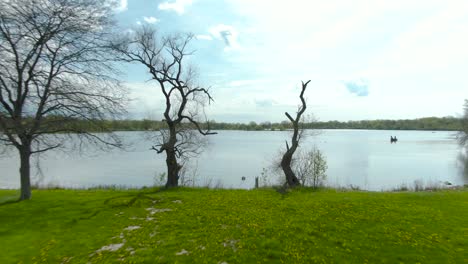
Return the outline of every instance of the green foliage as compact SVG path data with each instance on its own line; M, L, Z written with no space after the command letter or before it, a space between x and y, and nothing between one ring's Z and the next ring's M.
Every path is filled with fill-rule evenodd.
M386 130L446 130L455 131L460 129L460 119L452 117L444 117L440 118L436 117L427 117L427 118L400 120L373 120L355 121L341 122L335 121L321 122L309 124L306 124L306 128L327 129L363 129Z
M302 124L301 128L310 129L361 129L384 130L444 130L457 131L461 129L461 119L452 117L427 117L427 118L400 120L372 120L354 121L342 122L336 121L314 122L309 122ZM216 122L212 121L209 126L215 130L280 130L278 131L293 129L290 123L285 121L278 123L263 122L259 125L254 122L250 122L249 124Z
M17 203L0 204L1 263L221 263L460 263L466 262L468 244L466 238L468 211L468 189L431 192L379 193L326 190L316 191L305 188L299 188L282 195L271 189L241 190L178 189L163 191L147 189L142 191L90 190L86 191L62 190L33 190L33 200ZM0 191L0 202L11 199L12 191ZM114 251L108 251L112 246L119 248Z

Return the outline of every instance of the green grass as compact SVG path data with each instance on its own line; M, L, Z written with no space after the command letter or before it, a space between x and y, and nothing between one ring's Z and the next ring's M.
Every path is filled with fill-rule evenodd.
M247 190L182 189L158 192L154 190L33 190L33 200L16 203L11 202L17 193L13 191L0 191L0 263L222 263L422 263L468 263L468 189L445 191L410 193L339 192L331 190L313 191L305 189L296 190L283 195L271 189ZM103 246L124 243L117 251L99 251ZM129 230L124 229L133 226L139 229Z

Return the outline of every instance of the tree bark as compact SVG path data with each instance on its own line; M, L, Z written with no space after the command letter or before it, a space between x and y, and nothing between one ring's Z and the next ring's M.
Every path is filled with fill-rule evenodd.
M173 122L169 122L168 127L169 125L169 139L165 146L166 157L167 173L167 177L166 188L178 187L179 174L180 166L177 161L177 154L175 146L177 142L177 131L176 126Z
M166 188L178 187L179 173L180 167L181 167L177 162L176 154L172 147L165 151L167 156L166 158L167 172L167 177Z
M23 148L19 149L20 159L21 164L20 167L20 173L21 189L20 200L27 200L31 199L31 191L30 170L30 160L31 152L28 147L21 147Z
M290 149L289 148L283 156L281 162L281 166L286 178L286 182L289 187L295 187L300 186L300 182L298 178L296 176L291 167L292 157L294 153L295 152Z

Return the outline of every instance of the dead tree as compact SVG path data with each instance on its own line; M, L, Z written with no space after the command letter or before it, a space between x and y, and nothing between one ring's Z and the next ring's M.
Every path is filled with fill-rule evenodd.
M179 173L182 168L187 157L191 155L195 156L200 153L203 143L201 136L216 134L210 131L208 122L204 113L205 104L213 101L208 88L201 87L195 82L196 72L184 62L193 53L188 50L188 45L194 36L190 34L186 35L178 34L167 37L159 37L155 29L150 27L143 27L128 37L126 41L119 40L115 48L121 55L121 60L131 63L138 63L146 67L151 79L158 85L165 102L165 108L163 115L167 129L160 130L156 144L151 147L159 154L166 152L167 177L166 188L177 187L179 183ZM204 128L202 124L208 125Z
M306 102L304 98L304 93L310 80L306 82L302 82L302 86L300 96L299 95L302 105L298 109L295 119L289 113L285 113L286 116L292 124L293 128L293 132L291 140L291 145L288 144L288 141L286 141L286 151L283 155L280 164L286 178L286 183L289 187L293 187L300 186L300 182L291 167L293 156L299 145L301 137L301 133L299 125L301 118L304 113L306 109Z
M76 120L87 120L90 125L100 126L97 121L113 117L123 111L122 100L124 96L116 79L112 77L116 73L112 65L112 50L107 48L114 23L112 21L112 8L107 1L79 0L17 0L0 2L0 143L18 149L20 159L21 200L31 199L30 166L30 156L63 146L65 133L78 133L79 138L116 146L120 145L118 139L108 133L105 137L90 133L74 125Z

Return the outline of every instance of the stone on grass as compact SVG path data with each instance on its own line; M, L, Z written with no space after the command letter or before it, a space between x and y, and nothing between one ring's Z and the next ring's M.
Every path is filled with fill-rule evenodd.
M140 226L129 226L127 227L123 230L130 231L131 231L141 228Z
M187 250L183 249L179 252L175 254L179 256L180 255L188 255L189 253Z
M150 214L153 215L156 213L158 213L171 211L173 210L168 208L164 208L158 209L160 208L156 208L150 207L152 208L146 208L147 212L148 210Z
M104 251L109 251L113 252L118 250L125 245L123 244L125 243L121 243L117 244L112 244L104 246L100 249L95 252L98 253Z

